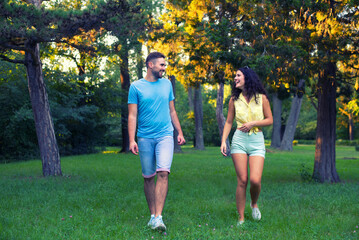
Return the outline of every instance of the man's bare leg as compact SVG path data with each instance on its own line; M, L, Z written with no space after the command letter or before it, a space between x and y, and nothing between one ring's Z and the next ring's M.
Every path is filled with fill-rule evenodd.
M153 215L156 213L155 200L156 199L155 196L155 176L154 176L150 178L144 178L144 191L146 198L147 202L151 215Z
M155 190L155 215L156 217L162 215L162 213L164 206L168 190L168 172L164 171L160 171L162 172L157 172L157 180Z

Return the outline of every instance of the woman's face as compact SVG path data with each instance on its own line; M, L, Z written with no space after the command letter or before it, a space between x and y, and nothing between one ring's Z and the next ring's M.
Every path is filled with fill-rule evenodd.
M240 89L243 90L244 90L245 82L245 78L243 73L242 73L239 69L236 73L234 80L235 84L235 87Z

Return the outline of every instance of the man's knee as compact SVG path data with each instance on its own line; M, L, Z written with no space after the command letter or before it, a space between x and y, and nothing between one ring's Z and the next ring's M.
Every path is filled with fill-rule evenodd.
M161 171L157 172L157 178L163 180L168 180L168 175L170 174L166 171Z
M144 178L144 182L145 184L149 184L154 183L155 177L155 176L148 178Z

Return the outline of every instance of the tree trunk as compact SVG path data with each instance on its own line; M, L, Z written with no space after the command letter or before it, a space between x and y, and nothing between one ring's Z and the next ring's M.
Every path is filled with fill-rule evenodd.
M62 176L60 156L56 138L48 100L48 98L42 72L42 66L40 58L39 43L29 41L24 45L29 50L25 52L25 63L27 71L27 77L30 96L34 117L36 130L42 163L43 176Z
M129 145L128 124L128 110L127 103L128 93L130 85L130 81L128 59L128 50L124 49L125 47L124 45L122 50L121 48L120 58L121 57L120 71L121 73L121 87L123 91L122 96L122 102L121 117L122 139L122 147L121 152L129 152Z
M224 85L223 81L220 81L217 93L216 113L216 117L218 125L219 131L219 135L220 139L222 139L224 126L226 121L224 116L223 114L223 110L224 92ZM226 151L227 156L230 156L230 147L229 140L228 138L226 139L227 153Z
M353 118L353 114L351 113L349 113L348 118L349 122L348 120L349 140L352 141L354 140L354 130L353 132L354 127Z
M282 100L278 98L278 93L275 93L273 96L273 125L272 132L271 147L275 148L279 148L281 144L281 130L282 124L281 120L282 108Z
M198 86L195 90L194 95L194 105L195 125L195 133L196 131L195 139L195 143L194 147L199 150L203 150L205 149L204 145L203 130L203 116L202 99L201 88L201 84L198 84Z
M182 153L182 151L181 147L178 143L177 139L178 135L178 132L174 126L173 138L174 136L174 152L177 153ZM171 75L173 76L170 76L170 79L172 84L173 92L174 96L176 96L176 80L175 76ZM174 103L175 105L175 101L174 99Z
M187 93L188 95L189 110L192 112L194 112L194 101L193 90L194 88L192 86L188 85ZM196 146L196 132L193 132L193 137L192 135L193 141L193 146Z
M190 111L194 111L194 102L193 91L193 87L189 86L188 87L188 97L189 107Z
M137 62L136 66L137 78L139 79L143 78L143 73L144 63L142 51L142 44L138 44L136 47L136 62Z
M318 88L318 112L317 121L316 142L315 159L313 175L314 179L320 182L339 182L340 180L336 170L336 164L335 160L336 156L335 148L336 132L336 83L335 78L336 64L331 62L326 64L325 68L319 73Z
M293 149L293 142L296 128L299 117L302 101L303 94L301 94L297 93L295 97L293 98L289 117L288 118L282 141L281 140L280 150L288 151L292 151ZM298 92L304 90L304 84L305 80L301 79L298 85Z

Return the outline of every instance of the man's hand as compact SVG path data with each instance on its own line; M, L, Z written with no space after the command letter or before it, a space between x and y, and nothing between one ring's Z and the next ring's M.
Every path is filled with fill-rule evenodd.
M132 142L130 142L129 150L133 153L133 154L138 155L138 146L136 142L134 141Z
M183 135L181 134L182 135L179 134L177 138L179 146L180 145L186 144L184 143L186 142Z

